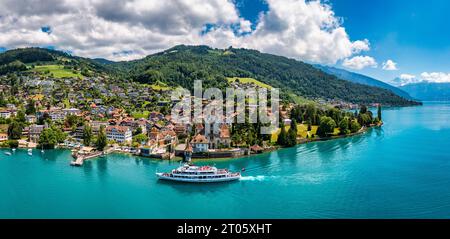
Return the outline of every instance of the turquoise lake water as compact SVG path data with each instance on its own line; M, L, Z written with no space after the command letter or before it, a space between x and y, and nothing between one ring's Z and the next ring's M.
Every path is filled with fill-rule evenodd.
M241 181L218 184L185 184L156 181L155 170L164 171L177 167L178 163L153 160L118 154L87 162L83 167L70 167L70 151L64 150L46 151L43 155L37 149L30 158L24 150L18 150L12 157L0 152L0 218L450 218L450 103L427 103L422 107L384 109L383 114L384 126L380 129L373 129L361 136L325 142L312 143L253 157L215 162L217 167L227 167L233 170L247 169Z

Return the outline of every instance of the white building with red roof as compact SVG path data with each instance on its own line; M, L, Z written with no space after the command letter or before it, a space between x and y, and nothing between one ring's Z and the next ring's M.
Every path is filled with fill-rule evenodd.
M106 129L107 139L109 140L113 140L119 143L125 143L132 142L132 132L130 128L126 126L108 126Z

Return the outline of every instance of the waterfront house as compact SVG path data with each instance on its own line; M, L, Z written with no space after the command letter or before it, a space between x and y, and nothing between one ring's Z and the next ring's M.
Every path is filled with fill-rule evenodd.
M198 134L192 138L191 143L193 150L194 153L204 152L208 152L209 148L209 141L204 135Z
M231 144L231 136L230 131L228 125L224 124L222 124L218 129L217 131L213 133L212 139L210 143L210 148L229 148Z
M164 146L171 145L175 145L178 143L178 139L176 134L173 130L164 128L166 129L161 130L159 135L158 136L158 142L160 146L166 145Z
M42 132L45 128L45 126L43 125L31 125L30 127L29 125L29 130L28 134L29 142L38 143L39 141L40 136Z
M107 139L109 140L113 140L119 143L130 143L132 140L132 132L130 128L126 126L108 126L106 129Z
M11 111L7 110L0 110L0 118L4 118L6 119L10 118L12 114L11 115Z
M155 127L153 127L150 132L149 135L149 139L157 144L158 148L167 145L175 145L178 141L177 135L176 134L174 130L168 129L165 128L160 130Z

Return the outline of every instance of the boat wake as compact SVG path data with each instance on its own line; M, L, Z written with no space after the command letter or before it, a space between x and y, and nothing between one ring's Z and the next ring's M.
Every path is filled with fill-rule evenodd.
M267 179L267 177L265 176L243 176L239 179L242 181L263 181Z

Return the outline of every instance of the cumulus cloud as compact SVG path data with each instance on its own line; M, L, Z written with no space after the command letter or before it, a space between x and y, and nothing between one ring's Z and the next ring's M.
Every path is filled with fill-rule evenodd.
M363 51L369 51L370 49L370 44L368 40L366 39L362 40L358 40L352 43L353 53L357 54Z
M421 80L416 77L415 75L409 74L401 74L401 75L390 82L388 82L395 86L401 86L409 84L416 83L420 82Z
M421 77L424 81L438 83L449 83L450 81L450 73L437 72L427 73L429 72L425 72L421 74Z
M378 65L375 59L369 56L355 56L355 57L348 59L348 58L343 61L342 65L345 67L356 70L360 70L367 67L377 68Z
M412 80L416 78L416 77L415 75L405 74L401 74L400 77L400 79L405 80Z
M383 70L392 71L398 70L397 67L397 63L395 63L395 62L391 60L387 60L386 62L383 62L382 67Z
M103 57L115 60L125 60L138 58L180 44L205 44L214 47L225 48L229 46L250 48L312 62L332 64L338 61L371 49L368 39L352 41L342 25L342 20L336 16L330 5L317 1L295 0L266 0L269 11L259 14L259 20L253 23L241 17L234 0L69 0L26 0L22 1L2 0L0 4L0 47L11 48L34 46L51 46L73 52L73 54L88 57ZM42 32L42 27L48 27L51 31Z

